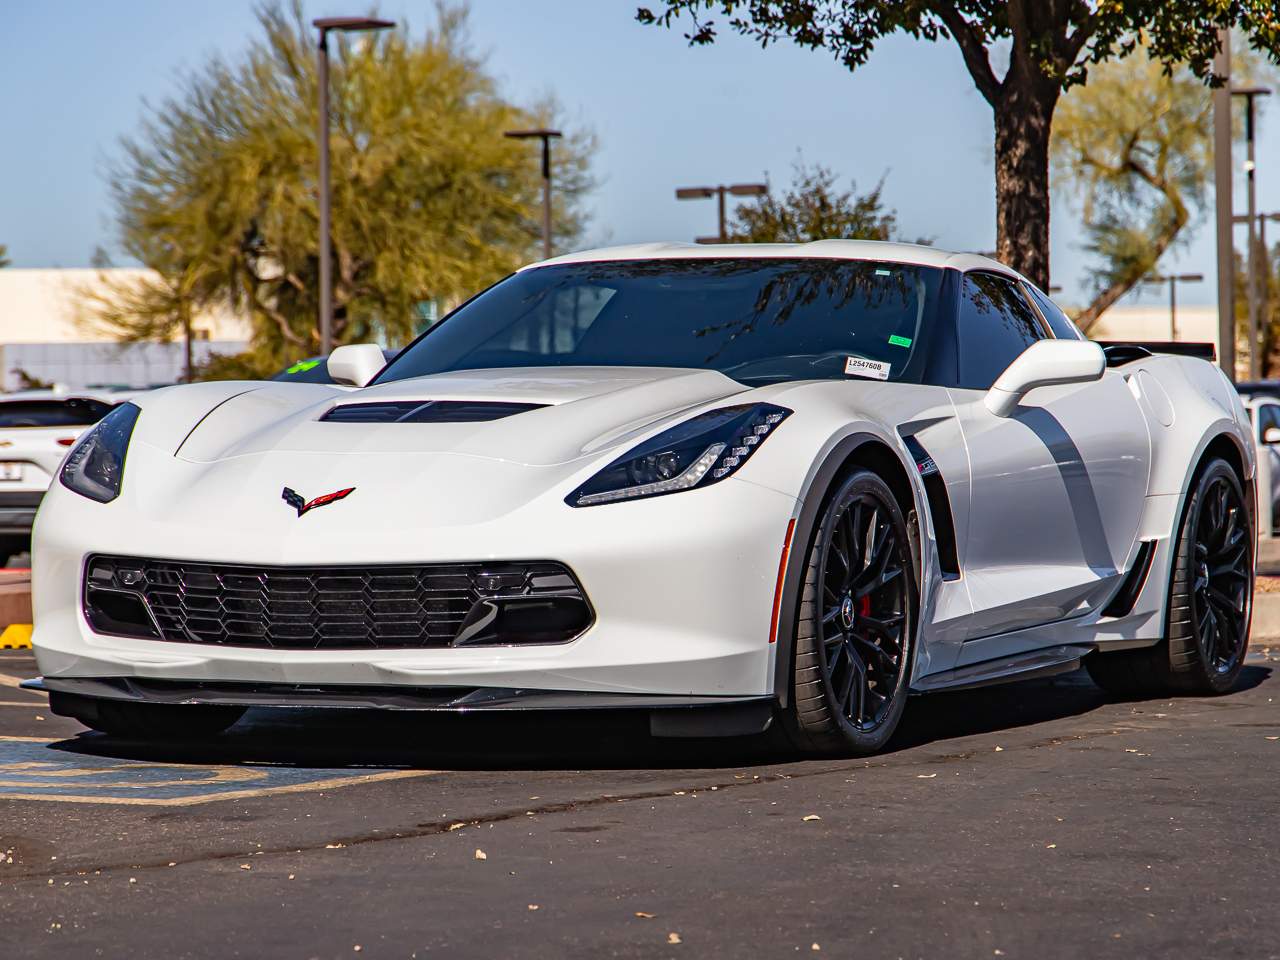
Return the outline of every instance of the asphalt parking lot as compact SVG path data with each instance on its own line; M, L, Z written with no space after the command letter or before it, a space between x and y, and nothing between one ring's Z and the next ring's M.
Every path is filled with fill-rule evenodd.
M1223 698L1109 703L1084 674L914 700L890 752L867 760L794 761L755 741L655 742L628 720L469 718L445 721L403 715L255 713L214 742L149 749L85 732L15 684L36 671L28 651L0 652L0 907L5 957L425 957L630 957L831 955L845 957L1280 957L1277 773L1280 769L1279 648L1256 644L1238 690Z

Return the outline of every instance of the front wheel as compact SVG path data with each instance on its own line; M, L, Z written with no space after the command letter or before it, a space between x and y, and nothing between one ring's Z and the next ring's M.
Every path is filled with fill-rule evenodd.
M797 617L794 674L790 707L783 716L783 726L798 747L817 752L863 754L882 749L896 728L905 706L913 658L917 596L910 538L906 520L888 485L875 473L859 469L842 482L830 497L809 550Z

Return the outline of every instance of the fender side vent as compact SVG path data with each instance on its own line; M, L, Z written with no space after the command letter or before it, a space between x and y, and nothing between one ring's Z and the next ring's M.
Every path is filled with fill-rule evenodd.
M467 423L493 421L545 406L544 404L478 401L396 401L341 404L332 408L319 418L322 422L360 423Z
M921 476L925 489L937 544L940 569L944 579L951 580L958 579L960 574L953 517L945 482L934 460L914 436L908 436L903 438Z
M1148 578L1155 552L1155 541L1142 541L1132 566L1126 575L1119 589L1102 613L1106 617L1123 617L1131 612Z

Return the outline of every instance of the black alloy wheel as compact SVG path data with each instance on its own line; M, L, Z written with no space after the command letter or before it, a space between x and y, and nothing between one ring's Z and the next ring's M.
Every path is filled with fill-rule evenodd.
M1243 667L1250 633L1254 579L1254 524L1238 474L1226 461L1216 458L1207 461L1197 473L1172 542L1173 553L1164 639L1147 648L1091 654L1084 663L1095 682L1109 693L1127 697L1163 695L1173 692L1220 694L1231 691Z
M1233 477L1216 474L1200 490L1191 560L1194 572L1191 594L1192 624L1204 667L1213 677L1235 673L1246 651L1253 582L1250 529L1243 497Z
M914 651L913 638L916 595L913 555L907 524L891 490L878 475L860 470L846 479L830 498L810 551L798 625L794 708L787 724L801 745L811 749L863 753L881 748L895 729L904 707Z

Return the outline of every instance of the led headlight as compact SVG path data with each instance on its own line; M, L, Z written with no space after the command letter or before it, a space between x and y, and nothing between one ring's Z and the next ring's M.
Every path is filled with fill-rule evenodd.
M69 489L92 500L104 503L114 500L120 493L123 471L128 445L141 408L131 403L124 403L117 406L83 436L68 455L59 473L61 483Z
M736 471L792 411L782 407L764 403L725 407L703 413L667 430L638 446L603 469L565 499L570 506L581 507L666 494L715 483Z

